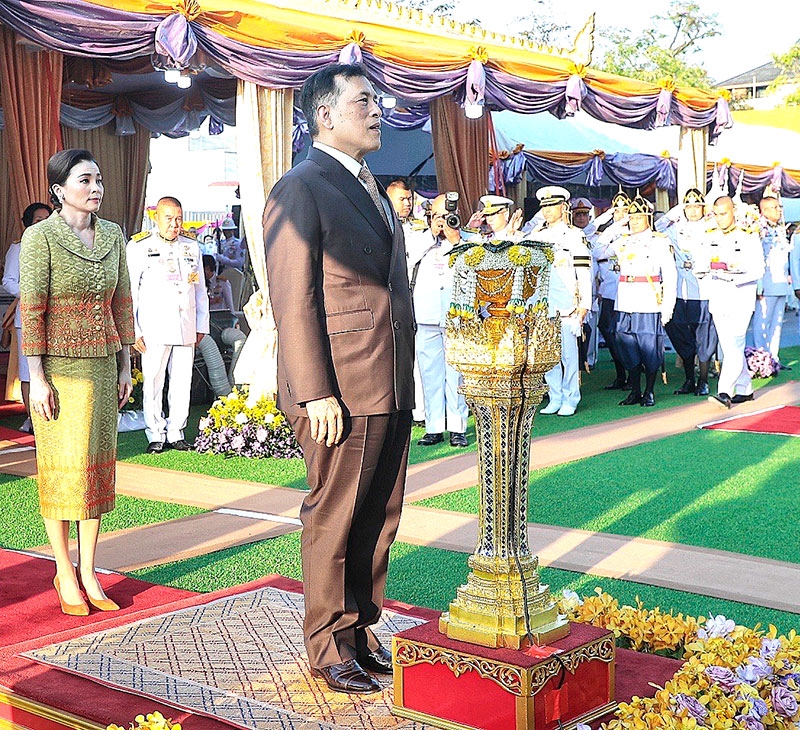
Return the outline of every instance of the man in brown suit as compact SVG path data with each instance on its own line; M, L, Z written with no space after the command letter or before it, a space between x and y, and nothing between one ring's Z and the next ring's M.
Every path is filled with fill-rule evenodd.
M314 144L306 160L284 175L270 193L263 218L270 294L278 330L278 405L287 415L303 449L310 490L301 509L306 648L312 671L336 691L373 693L382 687L367 671L392 673L391 652L382 647L369 627L380 620L389 550L397 529L403 497L413 401L414 326L402 229L387 197L363 162L364 155L381 147L380 112L377 97L361 66L336 64L316 72L303 85L301 100Z

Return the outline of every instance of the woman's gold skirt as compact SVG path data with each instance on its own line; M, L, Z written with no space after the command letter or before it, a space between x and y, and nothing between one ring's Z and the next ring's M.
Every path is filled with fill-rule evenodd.
M36 414L32 415L36 442L40 509L43 517L58 520L80 520L96 518L115 507L115 469L117 449L117 364L115 355L93 358L42 356L44 372L54 392L57 417L47 422Z

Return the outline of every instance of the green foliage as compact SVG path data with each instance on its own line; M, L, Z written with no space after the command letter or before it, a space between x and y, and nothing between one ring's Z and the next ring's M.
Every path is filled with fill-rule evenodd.
M769 85L769 92L774 92L780 87L786 84L798 84L798 89L786 95L785 102L786 106L792 106L800 104L800 41L793 46L785 54L773 54L773 60L782 73Z
M609 47L599 66L604 71L646 81L656 84L669 79L679 84L702 88L710 88L711 80L703 67L690 61L691 57L699 49L702 41L720 35L716 14L702 13L698 3L690 0L672 0L665 15L652 16L652 26L634 36L628 29L614 28L608 33Z

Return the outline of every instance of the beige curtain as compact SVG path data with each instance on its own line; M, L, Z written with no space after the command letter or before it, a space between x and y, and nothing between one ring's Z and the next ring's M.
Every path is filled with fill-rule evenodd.
M466 220L477 207L479 197L487 193L489 155L488 111L479 119L467 119L463 111L450 96L435 98L430 104L432 135L438 191L458 191L461 201L460 210Z
M694 187L706 193L706 169L707 129L692 129L680 127L677 185L677 197L680 202L687 190Z
M255 292L244 308L251 331L239 357L234 375L235 382L250 384L249 402L254 403L263 395L274 399L277 392L277 334L269 298L262 224L262 214L269 191L281 176L292 167L292 127L293 91L289 89L267 89L249 82L238 80L236 116L237 148L242 214L249 252L259 290Z
M0 262L4 261L4 257L9 245L17 240L22 228L20 220L13 215L12 208L11 192L12 188L10 177L5 141L6 135L4 130L0 130Z
M16 42L18 37L8 26L0 26L0 104L3 108L5 123L3 158L7 161L10 184L9 207L3 207L3 215L9 217L0 229L6 235L0 243L3 255L11 240L17 240L22 230L21 216L26 206L35 201L48 202L46 168L49 158L62 147L59 119L63 57L59 52L35 52Z
M117 136L115 132L116 124L112 123L90 130L79 130L62 127L65 148L81 148L90 150L98 162L103 176L105 191L100 214L102 218L116 222L121 226L126 237L130 237L141 229L144 208L146 180L149 171L150 131L135 123L136 135Z

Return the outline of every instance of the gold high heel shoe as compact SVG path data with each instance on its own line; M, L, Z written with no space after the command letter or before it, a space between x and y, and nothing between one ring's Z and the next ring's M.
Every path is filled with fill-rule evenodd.
M80 534L78 531L77 538L77 579L79 587L81 587L85 594L89 603L95 608L101 611L116 611L120 610L120 606L112 600L107 598L99 599L94 599L87 591L82 579L80 571Z
M56 576L53 581L59 600L62 612L67 615L78 616L89 616L89 607L84 601L79 604L69 604L64 601L61 594L58 576Z

